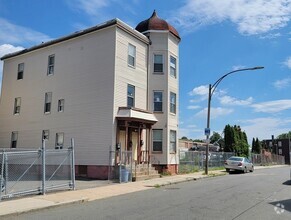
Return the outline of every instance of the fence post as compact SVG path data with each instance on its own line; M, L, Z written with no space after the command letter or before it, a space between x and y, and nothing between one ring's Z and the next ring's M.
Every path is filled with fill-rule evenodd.
M123 158L121 146L119 150L120 154L119 169L119 183L121 183L121 177L122 163Z
M75 190L75 152L74 154L75 147L75 143L73 137L71 140L71 178L73 190Z
M4 190L4 185L5 183L3 182L4 178L4 170L5 156L4 157L5 153L3 149L2 154L2 160L1 171L0 178L1 176L0 181L0 202L2 198L2 186Z
M45 140L43 140L42 143L42 147L41 151L42 155L42 194L45 195L46 189L46 162L45 158L46 160L45 155Z

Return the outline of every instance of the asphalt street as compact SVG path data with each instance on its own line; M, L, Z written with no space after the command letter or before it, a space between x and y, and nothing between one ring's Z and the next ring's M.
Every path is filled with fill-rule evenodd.
M289 179L290 171L290 167L255 170L254 173L241 174L237 173L217 177L209 178L166 186L153 188L154 189L94 201L80 204L74 204L27 213L16 216L7 217L6 219L27 219L31 220L36 219L110 219L124 219L128 220L145 219L165 219L169 220L174 219L227 219L247 220L254 219L291 219L291 187Z

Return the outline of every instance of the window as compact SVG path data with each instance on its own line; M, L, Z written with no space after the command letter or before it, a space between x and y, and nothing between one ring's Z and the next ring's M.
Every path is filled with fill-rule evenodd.
M49 130L43 130L42 135L42 140L49 140Z
M176 78L176 58L172 56L170 56L170 75L175 78Z
M170 130L170 153L176 153L176 131L172 130Z
M162 143L163 137L163 130L161 129L153 129L153 151L160 152L162 152L162 148L163 142Z
M56 142L55 149L62 149L63 148L64 140L64 133L56 133Z
M55 55L50 55L48 58L48 64L47 75L53 75L54 73L54 67L55 59Z
M163 73L163 55L156 55L155 53L154 58L154 73Z
M64 110L64 99L60 99L59 101L58 99L58 112L63 112Z
M11 148L16 148L17 147L18 133L19 132L12 132L11 137Z
M14 107L14 116L16 114L20 114L21 100L21 98L19 97L17 98L15 98Z
M127 107L134 107L135 105L135 87L131 85L128 85L127 96Z
M176 94L171 92L170 93L170 112L176 114Z
M128 47L128 65L135 67L133 66L135 66L136 54L136 47L131 44L129 44Z
M163 92L161 91L154 91L154 112L162 112L163 110Z
M45 93L45 100L44 113L50 113L51 111L52 94L52 92L49 92Z
M18 80L23 79L24 67L24 63L22 63L18 64L17 81Z

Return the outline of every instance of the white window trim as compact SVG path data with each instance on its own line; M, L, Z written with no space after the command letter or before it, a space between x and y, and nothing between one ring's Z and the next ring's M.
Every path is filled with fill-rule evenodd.
M170 56L169 64L170 64L169 68L170 72L169 70L170 73L170 76L176 79L177 77L177 58L175 56L171 55ZM175 60L175 68L172 68L175 70L175 74L173 75L172 76L171 71L172 65L171 58L174 58Z
M165 70L165 57L163 53L154 53L153 56L153 74L159 75L163 75ZM155 64L155 56L160 56L158 55L162 56L162 71L160 72L155 72L155 66L154 68Z
M168 98L170 98L169 102L170 106L169 105L170 109L169 108L170 112L170 113L176 115L177 113L177 94L173 92L170 92L170 97ZM175 112L172 112L171 109L172 104L171 99L171 94L174 94L175 96L175 104L174 102L175 108Z
M13 114L15 115L19 115L20 114L21 104L21 97L17 97L17 99L16 97L14 103L14 107ZM18 99L19 101L19 106L18 103Z
M164 96L163 91L159 90L154 90L153 93L153 112L157 113L162 112L163 112L163 106L164 104L163 101L164 103L163 98L163 94ZM155 108L155 102L156 104L155 97L155 93L159 93L158 92L162 94L162 101L160 101L162 104L162 110L160 111L156 111Z
M152 144L152 152L155 153L162 153L163 151L163 129L153 129L152 132L153 130L153 134L155 130L158 130L162 132L162 138L160 142L162 143L161 149L162 147L161 151L155 151L154 148L154 141L155 141L153 137Z
M55 69L55 54L52 54L48 56L48 60L47 71L47 75L49 76L54 75ZM53 57L53 64L50 64L50 58ZM50 68L51 66L53 69L53 70L51 73Z
M128 66L129 66L133 68L137 67L136 66L136 46L130 43L128 45L128 53L127 62ZM133 64L134 65L130 64L129 60L129 56L133 57ZM133 47L134 49L134 53L132 56L130 53L130 47Z

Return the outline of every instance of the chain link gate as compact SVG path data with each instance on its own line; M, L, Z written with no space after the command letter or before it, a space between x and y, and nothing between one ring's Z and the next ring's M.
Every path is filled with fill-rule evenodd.
M36 194L44 194L49 191L63 189L75 189L74 148L74 141L72 138L71 142L71 146L66 149L59 149L57 150L53 149L45 150L45 140L41 149L35 150L26 150L18 151L9 149L0 152L0 184L1 188L0 193L0 199L10 198L23 195Z

